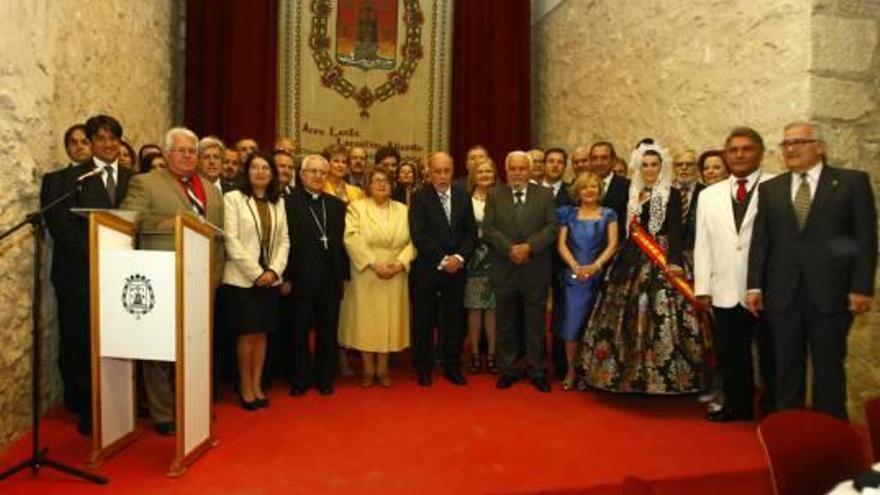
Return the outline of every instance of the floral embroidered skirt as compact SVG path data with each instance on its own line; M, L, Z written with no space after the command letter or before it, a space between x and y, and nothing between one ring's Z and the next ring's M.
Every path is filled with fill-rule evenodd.
M704 390L706 373L704 340L692 305L668 283L659 270L634 244L627 240L605 277L578 351L578 366L582 388L588 386L609 391L654 394L682 394ZM685 276L690 278L689 266L684 266ZM665 247L665 238L659 238L660 243Z

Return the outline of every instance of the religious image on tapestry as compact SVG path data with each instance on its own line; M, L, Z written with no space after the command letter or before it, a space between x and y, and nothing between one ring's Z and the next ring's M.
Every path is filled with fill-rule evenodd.
M318 152L330 143L364 147L372 155L379 147L392 145L404 156L416 158L427 152L448 148L450 46L451 42L451 0L318 0L304 1L286 0L282 5L279 84L280 97L279 134L294 136L304 153Z

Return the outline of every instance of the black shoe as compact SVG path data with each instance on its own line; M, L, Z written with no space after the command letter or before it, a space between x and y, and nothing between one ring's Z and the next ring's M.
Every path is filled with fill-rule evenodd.
M706 418L708 421L717 422L746 421L752 421L754 418L754 414L750 412L736 412L731 409L723 408L716 411L711 411L707 413Z
M92 433L92 425L90 419L80 419L77 423L77 432L82 435L86 436L90 436Z
M496 388L501 389L507 389L511 387L515 383L519 380L515 377L510 375L502 375L496 383Z
M173 436L176 432L175 423L170 421L168 422L154 423L153 426L154 430L161 436Z
M256 398L253 402L256 406L258 408L267 408L269 405L269 399L264 397L265 398Z
M333 386L330 384L325 384L327 385L322 385L318 387L318 393L321 395L327 396L328 395L332 395L334 392Z
M302 396L306 393L307 389L307 388L304 387L292 386L289 392L289 395L297 397Z
M419 372L417 381L419 385L423 387L427 387L431 386L433 382L432 378L432 374L429 372Z
M543 393L547 393L551 391L551 388L549 383L545 377L536 377L531 379L532 384L536 390Z
M459 386L463 386L467 384L466 378L458 370L452 369L446 369L444 372L444 377L449 381L455 385Z
M255 399L251 401L247 401L242 398L240 402L242 408L247 411L255 411L260 408L259 403L259 399Z

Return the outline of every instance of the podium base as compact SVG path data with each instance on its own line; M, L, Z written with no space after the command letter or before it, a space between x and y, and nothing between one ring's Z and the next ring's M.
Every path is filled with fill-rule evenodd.
M219 445L219 440L215 437L212 436L207 439L201 444L194 449L187 455L182 457L178 457L173 460L166 475L167 477L176 478L181 476L186 472L187 468L191 465L202 455L210 449Z

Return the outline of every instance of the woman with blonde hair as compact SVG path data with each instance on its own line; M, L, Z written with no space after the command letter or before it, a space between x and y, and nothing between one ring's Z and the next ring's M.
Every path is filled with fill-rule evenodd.
M347 148L339 144L332 144L323 149L322 156L329 162L329 171L325 183L324 192L340 199L347 204L355 200L361 199L365 197L364 192L361 188L347 183L345 179L349 173L348 161L349 157L349 152Z
M489 157L472 166L468 175L468 185L471 195L474 214L478 229L477 244L472 257L468 260L464 304L468 311L467 323L470 346L472 355L468 369L469 373L479 373L482 369L480 350L481 329L485 328L487 344L486 366L490 373L497 373L498 369L495 358L496 341L495 324L495 296L489 275L491 265L488 245L483 242L481 225L484 217L487 198L497 179L497 175L494 163Z
M389 353L403 350L409 346L410 322L407 272L416 252L410 240L407 206L391 199L391 174L378 165L369 172L367 177L368 197L351 202L346 213L344 242L350 261L351 280L342 301L339 331L339 345L361 351L363 363L362 387L370 387L376 382L385 388L391 385L388 367Z
M602 268L612 259L617 247L618 216L612 209L601 207L603 182L601 177L591 172L585 172L578 176L568 190L576 205L562 206L556 210L560 226L557 248L566 267L561 274L565 293L562 320L557 330L559 338L564 341L566 361L568 366L562 390L574 389L575 373L574 365L576 349L597 294L602 274Z

